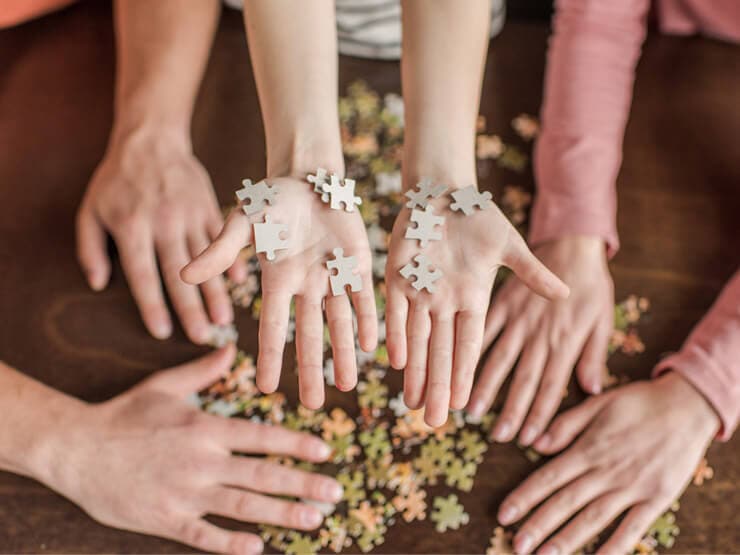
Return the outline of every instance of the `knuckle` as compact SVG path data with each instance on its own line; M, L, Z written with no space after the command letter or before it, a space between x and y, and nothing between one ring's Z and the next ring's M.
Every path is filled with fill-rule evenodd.
M178 526L176 533L177 536L185 543L196 546L204 546L207 540L207 533L205 528L197 521L185 521Z

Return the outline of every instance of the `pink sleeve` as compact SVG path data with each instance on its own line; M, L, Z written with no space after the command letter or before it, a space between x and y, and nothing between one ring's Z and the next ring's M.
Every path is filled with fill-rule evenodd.
M610 256L616 253L619 243L616 227L616 179L621 162L622 140L631 102L634 71L646 33L646 20L651 0L594 1L590 0L558 0L549 49L542 114L542 131L535 150L535 172L537 191L531 222L530 241L536 244L571 234L599 235L606 240Z
M729 439L737 426L740 415L740 270L738 270L722 292L708 313L693 330L679 352L661 361L653 372L655 376L669 370L678 372L698 389L712 405L720 417L722 423L719 438L723 440Z

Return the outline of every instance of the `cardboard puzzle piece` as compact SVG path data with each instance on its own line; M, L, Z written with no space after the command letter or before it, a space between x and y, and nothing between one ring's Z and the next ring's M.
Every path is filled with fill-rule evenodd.
M253 184L249 178L242 181L243 188L236 191L236 196L242 208L246 215L252 215L262 210L266 204L274 204L275 196L278 192L278 187L268 185L266 181L262 180L257 183Z
M332 209L339 210L343 209L348 212L353 212L355 205L362 205L362 199L354 194L355 186L355 180L346 178L342 180L335 175L331 175L330 179L330 183L323 183L322 190L330 195L330 206Z
M451 195L455 201L450 204L450 209L454 211L462 211L467 217L473 213L475 208L482 210L492 208L491 193L487 191L479 192L473 184L469 186L452 192Z
M330 272L329 276L332 293L335 296L345 293L345 287L349 285L353 293L362 290L362 280L359 274L354 273L357 267L356 257L352 256L346 257L342 256L344 252L342 248L335 248L333 252L335 259L326 261L326 265Z
M430 293L434 293L435 289L434 282L441 278L443 274L441 270L437 269L430 271L431 263L426 256L422 254L418 254L412 261L416 263L416 267L410 262L400 269L400 273L406 280L413 276L416 278L411 284L415 289L419 290L426 288Z
M427 207L428 202L433 198L438 198L447 191L447 187L445 185L441 184L434 185L430 180L423 180L417 184L417 191L410 190L405 193L405 196L410 200L405 204L409 209L419 208L423 209Z
M287 225L279 223L272 223L270 215L265 215L263 223L258 222L253 225L255 246L256 253L265 253L266 258L271 261L275 259L275 251L280 250L288 249L288 240L281 238L281 234L287 233Z
M211 324L209 332L209 337L208 344L219 349L229 343L236 343L238 336L238 332L234 324L221 325Z
M413 240L418 239L422 248L426 247L429 241L442 239L442 235L441 231L434 230L436 226L444 225L445 217L435 215L432 205L428 205L425 210L413 209L410 219L410 221L416 224L416 227L408 226L404 238Z
M456 495L452 494L446 498L442 497L435 497L433 504L434 510L431 515L431 520L436 523L435 529L439 532L444 532L449 529L457 529L462 525L469 523L469 515L464 512L463 506L459 503Z
M317 168L316 174L309 174L307 177L307 181L313 184L313 191L320 195L322 202L328 203L330 199L330 194L323 191L323 185L328 183L328 178L329 178L327 170L323 168Z

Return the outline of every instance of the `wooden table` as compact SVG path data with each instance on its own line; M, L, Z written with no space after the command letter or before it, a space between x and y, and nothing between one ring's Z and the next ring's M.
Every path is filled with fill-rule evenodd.
M147 336L118 266L105 293L92 294L86 287L74 256L74 215L90 175L103 154L111 122L114 53L110 8L103 3L86 3L33 23L0 33L0 292L0 358L54 387L90 401L104 400L132 385L154 369L186 361L203 351L189 344L180 330L171 341L159 342ZM706 40L650 37L639 69L633 113L626 136L624 165L619 181L621 251L612 264L619 299L632 292L651 298L653 308L650 323L641 329L648 350L636 358L613 357L612 368L644 378L662 353L677 349L737 266L740 231L740 48ZM196 111L193 127L195 150L209 171L223 204L229 202L235 186L244 175L261 175L264 164L263 132L240 17L229 10L223 18ZM0 552L169 553L186 551L182 545L99 526L73 505L34 481L0 473ZM477 476L475 491L460 497L471 515L471 523L460 531L437 535L429 524L393 527L378 552L482 552L495 525L495 509L503 496L534 468L514 445L493 446ZM544 24L511 22L490 48L481 110L493 130L512 138L509 120L519 112L537 113L540 102L547 28ZM738 437L728 444L712 446L708 456L716 477L701 488L689 487L677 518L682 531L674 552L740 552L740 470ZM398 64L341 59L340 90L360 76L379 92L400 91ZM238 319L245 351L256 352L255 326L243 312ZM512 177L495 170L482 184L501 186ZM531 174L517 182L532 187ZM294 395L294 384L285 382Z

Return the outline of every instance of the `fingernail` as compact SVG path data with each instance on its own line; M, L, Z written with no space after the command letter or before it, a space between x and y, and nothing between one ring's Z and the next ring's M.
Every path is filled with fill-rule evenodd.
M531 549L533 545L533 538L529 533L525 532L517 536L515 540L515 545L517 553L528 553Z
M467 412L474 418L479 418L482 416L483 408L483 404L480 400L476 400L472 401L469 407Z
M520 435L520 443L525 446L529 446L533 442L537 435L538 431L536 427L532 425L527 425L522 431Z
M499 442L505 442L511 429L511 425L508 421L504 420L497 424L492 435L494 439Z
M591 392L594 394L600 394L602 390L601 385L598 381L596 382L592 382L591 387Z
M514 521L517 517L518 511L516 507L512 505L504 505L499 514L499 519L498 519L501 524L507 525Z
M335 502L338 502L342 499L344 490L340 484L336 482L330 482L324 487L324 492L325 496Z
M303 523L306 527L311 528L315 528L319 526L323 521L323 517L319 511L315 509L311 508L306 508L303 512L302 517Z
M552 545L546 545L546 546L542 548L539 552L540 555L558 555L559 551L560 550L556 547Z
M321 442L318 446L316 450L317 457L322 460L328 459L332 452L332 448L328 444Z
M99 291L103 289L104 285L104 277L102 273L98 272L91 272L87 274L90 287L95 291Z
M538 450L542 450L547 449L551 442L552 438L549 433L545 433L535 442L534 447Z
M154 322L152 326L152 331L154 336L159 339L167 339L171 335L172 331L172 327L171 323L167 320L160 320Z

